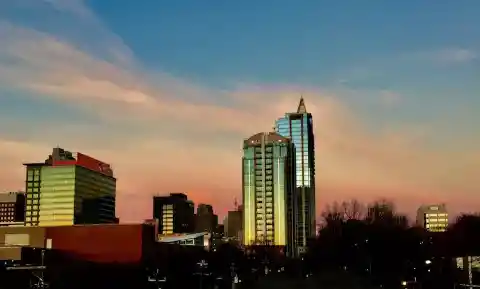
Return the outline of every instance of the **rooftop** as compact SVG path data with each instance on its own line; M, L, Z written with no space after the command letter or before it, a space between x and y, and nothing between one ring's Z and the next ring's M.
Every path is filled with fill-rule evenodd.
M301 96L297 110L297 113L302 113L300 114L307 113L307 112L305 104L303 97L304 96Z
M245 146L246 145L257 145L263 142L261 141L263 140L267 143L289 143L291 139L282 136L279 134L275 132L261 132L252 136L244 141Z
M16 202L17 195L19 194L23 194L23 192L10 192L8 193L0 193L0 203L11 203Z
M92 171L98 172L109 177L113 177L113 171L110 165L100 161L87 155L80 153L74 153L58 147L53 148L52 152L44 162L24 163L25 166L54 166L52 167L61 166L70 166L74 165L83 167Z

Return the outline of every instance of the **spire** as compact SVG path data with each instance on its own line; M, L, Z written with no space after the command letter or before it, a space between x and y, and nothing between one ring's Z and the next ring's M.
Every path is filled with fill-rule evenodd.
M300 99L299 105L298 106L297 113L307 113L306 107L304 102L303 95L302 95Z

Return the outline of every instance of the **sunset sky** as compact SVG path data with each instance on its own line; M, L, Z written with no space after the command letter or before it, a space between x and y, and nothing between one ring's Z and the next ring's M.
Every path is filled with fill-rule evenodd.
M480 60L480 1L470 0L343 1L273 0L215 1L183 0L172 1L92 0L0 0L0 192L24 189L24 162L43 161L55 146L87 154L112 164L118 181L118 214L123 222L139 221L151 216L151 195L185 191L197 203L211 203L220 215L233 208L234 197L241 199L241 172L242 140L258 132L270 130L278 117L295 110L302 93L308 110L313 114L316 141L317 207L319 212L330 202L354 198L367 202L382 196L395 201L400 211L411 214L422 203L446 202L452 212L480 211Z

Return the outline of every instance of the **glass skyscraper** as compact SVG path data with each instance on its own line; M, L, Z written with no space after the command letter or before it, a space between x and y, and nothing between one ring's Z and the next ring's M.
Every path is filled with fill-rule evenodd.
M307 112L303 97L301 97L296 113L287 113L284 117L277 120L275 126L276 132L284 137L291 139L295 147L295 177L296 181L295 186L295 202L296 206L295 211L296 230L295 234L296 238L296 246L299 250L298 253L303 253L307 246L308 238L315 236L316 225L315 198L315 149L312 118L312 114Z
M243 203L244 207L243 216L243 244L247 246L262 245L284 246L291 253L294 237L293 222L293 198L295 178L293 171L295 163L294 147L290 140L274 132L256 134L244 141L243 149L244 153L242 169L243 179Z

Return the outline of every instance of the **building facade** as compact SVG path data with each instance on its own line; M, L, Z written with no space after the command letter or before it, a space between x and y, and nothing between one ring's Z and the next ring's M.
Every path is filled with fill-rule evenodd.
M445 204L440 204L438 205L429 205L421 206L417 211L417 225L422 227L431 232L443 232L447 230L448 226L448 214L447 209Z
M307 112L303 97L301 97L296 113L288 113L283 117L277 120L275 126L277 133L291 140L295 147L295 177L296 181L295 186L296 205L297 205L295 218L296 222L296 243L301 254L306 250L309 238L315 237L316 233L316 205L315 182L315 147L313 129L313 122L311 113Z
M244 246L262 245L286 246L288 251L292 248L294 237L294 210L293 199L295 176L293 172L295 163L294 147L290 140L274 132L256 134L244 141L243 150L244 151L242 176L243 186L243 242Z
M116 180L113 176L113 172L109 165L81 153L75 154L60 148L54 148L52 153L44 163L26 163L26 197L25 226L61 226L66 225L116 223L115 209L116 189Z
M199 204L197 208L197 212L195 220L195 231L198 232L210 232L210 233L214 232L218 224L218 216L214 213L213 208L211 205L205 204Z
M180 193L173 193L168 196L154 196L153 201L153 218L154 218L159 220L159 234L166 235L180 233L193 233L195 229L195 218L194 203L188 199L186 194Z
M21 192L12 192L5 194L0 194L0 226L6 226L23 225L25 220L25 193Z
M242 229L242 211L238 210L230 211L228 211L226 219L226 224L225 228L226 232L226 236L229 238L237 239L239 233Z

